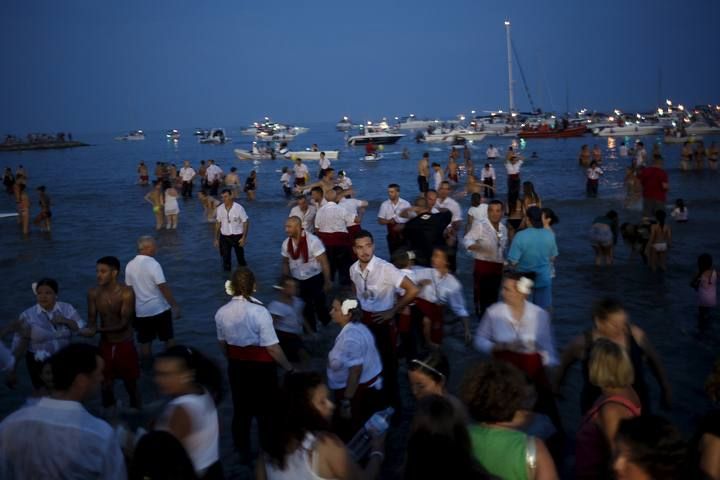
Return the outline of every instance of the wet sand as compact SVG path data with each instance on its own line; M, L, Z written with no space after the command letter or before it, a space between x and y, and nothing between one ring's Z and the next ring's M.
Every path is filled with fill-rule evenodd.
M155 161L175 162L178 167L187 158L196 166L201 159L214 158L225 171L236 165L243 181L252 167L258 169L258 193L256 202L241 201L250 215L251 229L245 257L259 279L258 298L268 303L274 296L271 286L281 271L279 250L283 235L283 221L289 210L279 184L280 169L292 163L283 159L258 163L234 160L231 148L246 148L250 138L237 136L234 131L228 133L241 143L221 146L199 145L186 131L177 146L166 142L161 132L148 132L146 142L118 143L111 136L82 135L95 146L79 150L9 153L3 156L4 166L26 165L30 178L31 216L39 213L34 188L44 183L53 202L53 231L50 236L34 228L29 239L24 240L14 218L0 219L0 319L7 322L35 303L29 284L43 276L54 276L60 283L60 300L73 304L85 316L85 293L94 283L94 261L105 254L118 256L124 266L133 256L137 236L155 234L159 245L158 259L183 310L183 318L175 323L177 341L193 345L222 362L215 337L214 312L229 299L222 288L226 277L212 243L212 226L203 221L202 209L196 199L182 203L178 230L155 232L151 207L142 200L149 187L136 186L136 165L143 159L152 173ZM606 139L586 137L580 139L528 141L524 155L537 151L540 159L529 159L522 172L522 180L532 180L545 205L554 209L561 220L555 229L560 251L555 282L553 328L558 348L588 327L591 302L603 295L615 295L625 301L633 321L645 329L666 364L674 394L674 409L666 414L686 432L691 432L696 418L710 407L701 388L718 350L718 314L714 311L712 332L699 338L695 333L695 293L688 285L695 271L696 255L708 251L720 262L720 220L715 212L720 196L719 172L679 172L679 146L662 146L671 185L668 204L682 196L690 210L690 223L674 225L668 273L653 274L621 244L616 250L616 264L609 268L595 269L587 236L592 218L612 208L619 212L621 222L639 220L639 210L623 210L623 174L629 159L615 159ZM362 148L344 148L342 136L329 125L310 125L312 131L297 138L292 148L303 148L315 142L328 149L341 148L341 159L332 165L349 173L360 198L371 202L362 224L376 236L379 256L388 258L383 229L375 219L388 182L400 183L403 197L412 201L416 194L416 162L425 150L431 151L431 160L446 164L449 147L410 144L413 134L397 145L386 147L381 162L361 162ZM583 143L602 146L606 161L598 199L584 199L584 171L577 166L577 152ZM403 375L404 410L400 414L404 420L389 438L384 478L392 478L402 459L405 432L412 414L412 401ZM229 478L249 478L250 470L237 465L229 430L232 408L228 393L220 408L222 457ZM460 331L453 331L444 345L451 358L451 390L457 387L465 367L480 356L462 344ZM560 407L566 429L572 433L579 423L579 369L575 366L564 389ZM20 367L20 386L12 391L0 385L0 418L21 405L30 388L24 364ZM329 327L312 346L314 367L323 371L326 353L338 329ZM460 254L458 276L465 286L466 300L471 301L471 258ZM472 150L477 171L481 168L489 142L505 148L511 139L487 139ZM145 402L158 398L150 376L141 379ZM0 195L0 212L12 212L16 206L10 196ZM506 177L501 163L494 164L503 198ZM649 378L655 410L659 410L657 384ZM399 153L407 145L413 160L402 160ZM317 173L316 162L308 162L313 178ZM466 211L470 199L460 200ZM117 391L121 399L125 395L118 383ZM652 137L643 138L648 146Z

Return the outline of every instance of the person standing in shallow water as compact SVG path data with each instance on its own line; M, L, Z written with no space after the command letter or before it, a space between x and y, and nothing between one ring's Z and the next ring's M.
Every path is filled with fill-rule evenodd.
M418 162L417 170L418 172L417 180L418 186L420 193L425 193L429 188L430 162L429 164L429 153L425 152L422 158Z
M145 195L144 200L152 205L152 210L156 220L156 230L159 230L163 228L164 220L164 197L162 181L157 179L153 184L153 189Z
M34 219L34 224L40 225L41 231L50 232L51 230L51 219L52 215L51 210L51 202L50 198L46 193L46 186L41 186L37 188L39 198L40 214Z
M148 168L142 160L138 166L137 170L138 176L138 184L143 186L149 184L149 175Z
M215 218L216 220L214 246L219 249L222 260L223 269L226 271L231 271L231 254L234 249L237 261L239 266L245 266L246 264L244 253L244 249L249 231L249 220L244 208L239 204L234 202L232 193L228 188L222 191L222 204L217 206Z

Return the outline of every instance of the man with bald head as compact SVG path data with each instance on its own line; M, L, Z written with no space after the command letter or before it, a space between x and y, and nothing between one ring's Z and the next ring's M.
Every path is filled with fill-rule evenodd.
M281 254L283 258L282 270L284 275L293 277L299 283L299 296L304 302L303 316L306 322L316 330L318 319L324 325L328 324L330 320L325 293L330 290L332 283L330 268L324 245L319 238L303 229L301 218L293 216L287 219L285 223L285 230L287 237L281 246Z
M166 348L174 345L173 318L180 318L180 309L173 296L160 264L153 258L157 252L157 246L154 238L150 236L141 236L137 242L138 255L126 265L125 281L128 286L132 288L135 296L135 320L134 324L142 358L148 360L152 354L152 341L156 338L164 342Z
M337 272L341 286L350 284L349 270L352 254L350 237L348 231L348 226L358 222L357 215L352 214L336 203L337 196L335 191L331 189L325 192L325 199L327 203L318 209L315 219L315 226L316 234L322 241L326 249L331 271L331 280Z

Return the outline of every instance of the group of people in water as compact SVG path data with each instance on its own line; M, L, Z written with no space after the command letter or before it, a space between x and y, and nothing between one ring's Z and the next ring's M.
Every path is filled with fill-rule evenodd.
M7 193L13 196L16 206L17 222L20 226L23 234L26 238L30 234L31 214L31 202L28 190L28 174L23 165L19 165L14 172L11 167L6 167L3 174L3 184ZM51 203L50 197L45 186L41 185L36 188L39 211L32 223L39 226L41 232L51 232L51 222L52 218Z
M157 165L153 187L145 198L153 207L157 228L176 229L181 198L191 199L195 177L202 179L200 196L207 218L217 223L212 237L229 277L224 286L229 300L215 312L214 320L234 412L230 430L240 463L254 466L257 479L376 478L384 468L386 478L464 478L555 479L562 473L582 479L617 477L635 479L720 478L720 411L711 411L689 443L668 419L650 414L655 400L668 409L672 403L672 386L648 333L635 325L623 303L603 296L587 311L587 329L558 351L552 325L555 263L560 254L553 227L559 219L521 173L525 159L511 147L506 150L507 197L501 200L494 165L500 161L499 149L489 146L481 173L476 176L470 151L452 150L445 169L426 153L417 164L417 194L406 200L398 183L391 183L374 220L385 227L389 259L378 256L378 240L361 225L368 220L368 202L359 199L347 175L338 176L328 161L319 164L318 181L310 182L309 168L298 158L279 183L294 202L284 222L285 237L272 249L245 259L252 210L239 204L239 183L211 160L199 168ZM40 279L34 286L38 302L0 331L0 336L13 334L12 355L0 356L13 384L18 363L25 359L37 399L0 422L0 473L23 472L27 478L56 477L60 454L50 448L50 440L90 446L101 461L79 448L61 452L89 477L125 478L125 464L132 478L220 478L230 465L220 459L220 428L217 405L222 400L223 370L192 346L175 346L174 329L183 299L176 299L157 259L158 245L146 235L137 240L137 256L126 265L123 285L119 260L111 256L96 260L97 285L89 291L87 320L71 305L57 301L59 286L55 278ZM150 362L154 339L164 342L165 350L153 358L154 378L161 393L172 398L157 416L151 432L122 430L122 445L102 419L67 415L101 386L105 408L114 406L113 381L122 379L133 407L142 407L137 385L140 361ZM657 156L649 166L640 152L630 166L640 186L648 234L643 251L651 268L664 269L672 235L664 212L669 180ZM590 234L598 265L614 263L613 247L619 235L631 242L630 224L620 225L616 211L594 219ZM716 304L716 275L710 254L702 254L692 286L698 291L700 327L707 330ZM571 426L563 422L556 401L573 363L582 366L581 424ZM450 393L451 353L458 340L486 357L466 367L458 394ZM258 284L250 264L277 262L277 298L266 306L254 297ZM596 195L602 160L584 147L579 162L588 169L588 196ZM468 308L458 270L472 270L472 307ZM720 362L705 386L710 398L720 399ZM336 336L327 350L308 349L308 336ZM411 412L412 420L406 440L392 428L402 420L401 412ZM644 374L648 367L660 387L660 397L654 400ZM322 374L311 369L311 352L324 359ZM415 400L412 408L403 398L400 385L407 383ZM687 221L685 202L678 202L675 221ZM98 349L73 338L101 336ZM36 440L23 432L31 424L47 438ZM147 166L138 166L139 184L149 185ZM566 428L577 430L573 453L569 448ZM459 201L468 194L472 206L465 213ZM385 463L386 452L404 457ZM393 449L386 448L387 434L393 436ZM567 457L574 456L574 470L567 468ZM257 439L252 434L252 419L257 420ZM234 250L238 267L231 269Z

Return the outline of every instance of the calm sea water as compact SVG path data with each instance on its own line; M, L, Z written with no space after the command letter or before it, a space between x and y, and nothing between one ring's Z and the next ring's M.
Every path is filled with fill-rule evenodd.
M137 186L136 166L141 159L152 169L156 161L174 162L179 168L186 158L196 167L202 159L214 159L226 171L236 165L243 181L252 168L258 172L257 201L241 200L250 217L250 233L245 257L258 278L258 298L269 301L273 296L271 287L280 272L279 248L283 237L283 221L290 208L279 187L280 168L292 165L288 160L254 162L235 160L232 148L249 148L250 139L229 128L232 145L200 145L187 129L177 144L167 142L163 132L147 132L147 141L121 143L113 140L114 134L73 136L93 146L78 149L0 154L0 167L23 164L28 171L34 216L38 211L34 188L45 184L53 202L53 235L33 230L29 239L24 239L13 218L0 219L0 321L7 322L35 303L29 284L43 276L55 277L60 283L60 299L75 305L84 316L86 289L94 284L94 260L105 255L116 255L125 265L135 254L135 239L142 234L155 234L159 244L158 259L183 310L183 318L176 323L176 338L218 357L213 314L228 299L223 290L225 277L212 242L212 225L205 222L197 199L182 202L178 231L155 231L151 207L142 200L149 187ZM620 212L621 222L639 220L639 211L622 209L624 168L629 160L616 158L614 140L588 137L567 140L531 140L521 146L527 159L521 178L533 181L545 205L554 209L560 218L556 230L560 252L554 289L555 312L553 325L558 347L588 327L591 301L610 293L626 302L633 321L645 329L661 354L675 391L674 409L667 414L686 431L692 430L694 418L708 407L701 388L718 350L719 325L701 339L694 336L695 296L688 283L694 273L697 254L708 251L720 260L720 221L716 213L720 192L719 172L679 172L679 146L661 146L672 186L668 201L683 197L689 208L691 221L684 225L673 224L673 244L669 256L669 272L654 275L636 258L628 259L628 249L619 245L614 267L596 270L586 235L592 218L612 208ZM379 255L388 258L383 228L375 222L388 182L400 183L403 197L412 200L416 194L416 162L424 151L431 151L431 160L446 163L450 147L416 145L412 133L395 146L385 146L384 159L373 163L360 161L363 149L346 147L342 134L330 124L319 124L293 142L292 146L301 150L315 142L323 149L341 149L341 157L333 166L348 171L359 198L370 201L362 226L376 234ZM577 153L583 143L603 147L606 174L601 181L599 199L584 198L584 171L577 166ZM568 430L577 427L579 384L576 367L560 404ZM20 386L14 392L0 385L0 419L21 404L30 387L22 365ZM466 364L478 357L464 348L458 338L450 338L447 344L453 363L452 385L457 383ZM239 476L250 472L233 467L229 431L231 408L227 399L220 410L223 421L223 450L229 469ZM473 157L478 170L491 141L504 150L512 139L489 138L473 147ZM471 300L471 260L464 255L459 263L459 277L466 287L466 297ZM313 346L316 356L315 367L321 368L333 331ZM12 197L0 194L0 212L15 211ZM142 380L146 399L153 399L155 389L147 376ZM505 175L502 165L497 163L498 182L504 195ZM403 146L411 151L411 160L401 160ZM313 176L317 174L316 162L309 162ZM468 197L460 200L465 210L469 205ZM657 139L644 137L647 146ZM528 158L537 151L538 159Z

